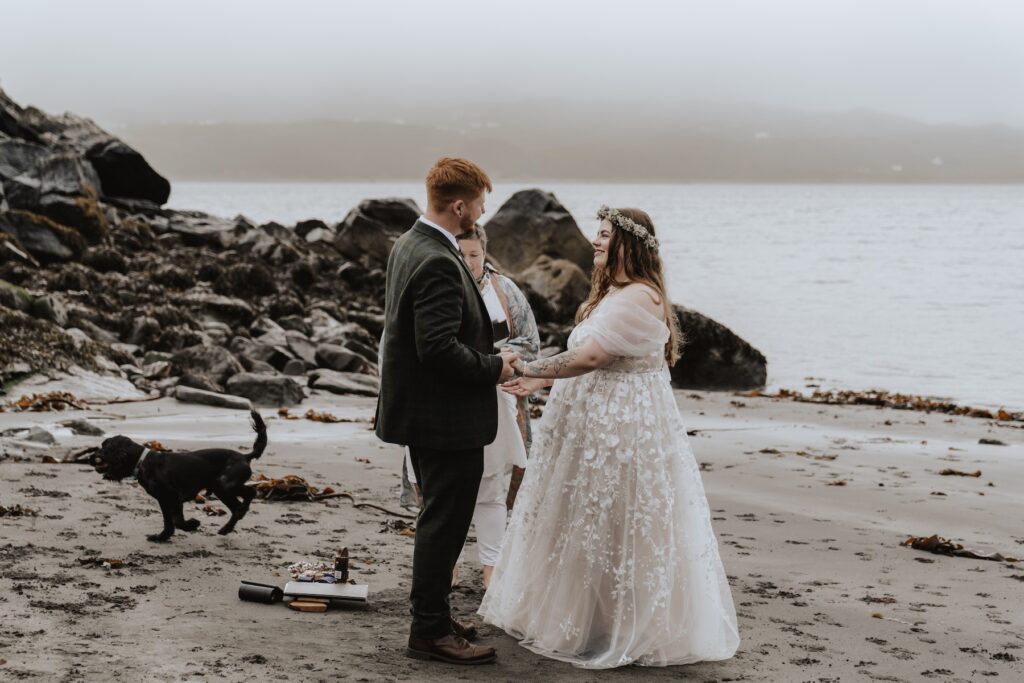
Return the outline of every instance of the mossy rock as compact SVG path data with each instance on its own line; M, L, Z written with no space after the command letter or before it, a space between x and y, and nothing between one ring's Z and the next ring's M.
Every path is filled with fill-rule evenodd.
M24 312L28 312L32 304L33 298L25 289L0 278L0 304L8 308Z
M0 215L0 231L12 236L34 257L44 264L77 260L86 247L86 242L78 232L47 217L29 211L15 210Z

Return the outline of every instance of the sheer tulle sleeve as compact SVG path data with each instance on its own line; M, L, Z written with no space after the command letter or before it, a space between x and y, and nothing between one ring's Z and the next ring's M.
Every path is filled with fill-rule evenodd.
M669 338L669 329L663 321L651 313L628 292L611 296L601 303L588 322L591 335L608 354L621 357L645 356L663 350Z

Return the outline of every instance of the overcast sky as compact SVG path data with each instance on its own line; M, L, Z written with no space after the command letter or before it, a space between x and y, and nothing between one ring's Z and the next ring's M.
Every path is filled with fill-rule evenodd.
M1024 2L1018 0L821 0L581 1L533 0L358 2L298 0L163 0L34 0L5 4L0 17L0 86L18 101L54 112L72 110L109 126L167 121L293 120L324 117L383 116L394 103L428 101L454 109L481 102L547 99L594 102L611 97L649 107L664 101L741 102L819 111L868 108L932 122L1024 124Z

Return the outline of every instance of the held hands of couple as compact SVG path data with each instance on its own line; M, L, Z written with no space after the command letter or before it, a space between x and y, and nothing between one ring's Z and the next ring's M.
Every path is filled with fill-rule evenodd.
M518 354L509 347L504 347L499 354L503 364L501 372L498 380L498 384L503 384L513 378L516 372L516 365L519 361Z
M553 381L542 378L530 378L522 376L524 362L511 347L504 347L500 354L504 362L507 362L510 373L506 377L504 366L499 383L503 391L518 397L524 397L550 386Z
M552 385L552 380L541 378L518 377L502 384L501 389L505 392L518 397L526 397Z

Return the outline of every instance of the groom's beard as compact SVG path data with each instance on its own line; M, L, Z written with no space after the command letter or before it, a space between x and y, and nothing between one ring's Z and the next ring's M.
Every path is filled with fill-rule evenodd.
M460 232L463 234L470 232L473 228L475 224L475 220L471 220L470 216L467 214L462 216L459 220L459 224Z

